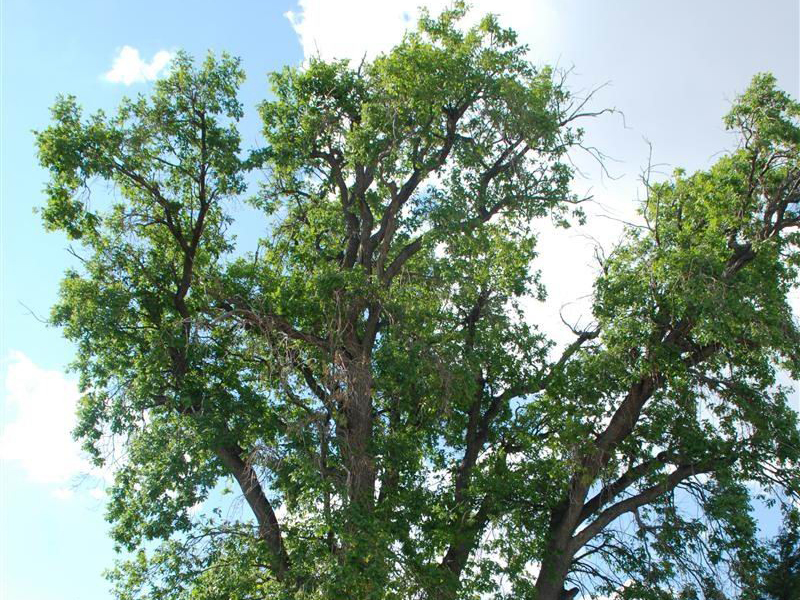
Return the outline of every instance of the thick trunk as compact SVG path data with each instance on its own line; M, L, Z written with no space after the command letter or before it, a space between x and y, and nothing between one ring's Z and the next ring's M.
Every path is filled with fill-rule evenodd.
M376 468L371 446L373 433L372 378L368 362L363 359L346 364L347 383L341 399L341 408L344 419L337 428L341 446L342 455L345 460L347 471L347 489L350 502L360 508L369 510L373 507L376 477Z
M368 598L381 596L379 591L386 586L385 574L379 567L382 560L381 555L385 548L375 547L378 537L372 529L376 526L375 513L376 464L373 454L373 384L368 360L358 359L342 363L343 380L337 400L339 414L336 420L336 436L347 478L346 483L347 505L344 509L345 522L339 532L341 544L339 558L348 568L349 576L334 586L339 597Z
M574 596L574 590L564 590L565 580L570 566L571 558L565 551L552 548L543 560L540 572L538 576L535 588L537 592L536 600L567 600Z
M548 530L548 543L543 558L536 584L537 600L570 600L574 593L563 588L575 551L572 541L573 533L579 521L580 511L586 496L586 487L576 483L568 495L558 506L553 509Z

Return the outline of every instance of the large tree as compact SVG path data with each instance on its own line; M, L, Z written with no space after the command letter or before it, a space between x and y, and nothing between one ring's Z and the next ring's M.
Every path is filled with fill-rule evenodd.
M551 69L533 67L513 33L489 17L465 32L459 6L421 24L391 51L361 65L317 60L272 75L273 98L260 106L265 146L246 155L235 126L244 111L235 94L243 76L238 61L225 55L197 65L183 53L149 96L123 102L116 115L83 117L74 97L57 100L51 126L36 134L41 162L50 172L44 223L77 239L80 268L67 274L51 319L75 342L83 392L76 434L99 464L109 460L108 443L115 447L116 472L107 508L113 537L127 556L112 574L119 598L207 599L304 598L564 598L616 590L626 598L719 597L747 586L761 561L750 503L754 491L777 487L790 496L800 491L800 432L775 373L782 368L800 379L800 335L786 296L797 280L800 211L800 105L759 74L725 119L741 143L708 170L649 185L640 227L631 227L606 259L593 288L593 324L559 349L520 307L525 298L545 296L535 269L536 229L544 218L565 226L582 218L567 154L582 143L575 121L590 114ZM264 237L249 254L234 245L230 205L245 194L249 171L265 174L252 203L269 217ZM213 509L226 480L237 485L244 511ZM90 201L89 190L106 181L115 191L112 202Z

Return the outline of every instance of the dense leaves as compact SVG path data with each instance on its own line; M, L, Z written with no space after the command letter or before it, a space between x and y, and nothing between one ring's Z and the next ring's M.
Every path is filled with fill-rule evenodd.
M800 596L800 513L795 509L785 516L784 523L779 533L769 544L769 554L763 581L763 590L762 597L766 600L797 600Z
M199 599L270 598L570 598L577 593L615 592L630 598L747 596L764 560L750 508L754 490L780 489L788 498L800 494L800 432L777 376L779 367L800 378L800 335L786 298L797 278L800 215L799 106L762 74L737 101L725 123L740 134L741 146L708 170L648 186L642 225L627 232L595 283L594 325L561 350L522 314L521 301L546 296L535 269L537 225L543 217L562 225L582 219L566 154L582 142L575 121L591 114L567 92L555 71L530 65L514 34L489 17L466 31L458 24L465 11L460 7L427 18L392 51L362 65L317 61L272 75L273 99L260 105L265 146L246 156L239 149L237 87L243 76L235 58L209 56L201 66L181 54L150 96L124 102L115 116L83 116L74 98L58 99L52 125L37 135L41 162L52 174L42 215L47 227L64 230L81 245L82 269L67 274L52 318L77 345L83 395L76 434L98 463L117 461L108 510L114 538L127 557L111 575L119 598ZM228 205L245 193L245 174L254 168L267 174L253 204L270 216L271 228L252 253L234 252ZM233 485L244 512L212 506L227 485ZM108 207L88 194L103 181L116 191Z

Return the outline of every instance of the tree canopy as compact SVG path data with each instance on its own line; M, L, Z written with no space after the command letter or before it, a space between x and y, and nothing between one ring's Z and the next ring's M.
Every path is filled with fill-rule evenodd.
M272 98L260 104L264 147L244 153L236 124L244 113L236 91L244 76L238 60L224 54L199 63L182 53L149 95L123 102L116 113L85 116L73 96L56 100L50 126L36 134L41 164L51 173L42 215L46 228L63 230L80 245L81 268L66 273L52 319L76 345L82 392L76 434L99 465L109 460L108 443L120 450L107 515L123 558L111 575L119 599L561 598L616 592L623 598L745 598L765 558L750 509L753 496L772 489L789 498L800 495L800 431L777 375L780 368L800 380L800 331L787 300L800 264L800 106L767 74L757 75L724 120L740 142L709 169L648 185L640 227L631 226L601 265L593 293L593 324L560 349L521 308L525 298L546 296L535 269L537 228L545 218L565 227L584 218L570 185L573 175L568 153L582 144L577 120L593 115L554 70L531 65L515 35L490 16L468 30L461 27L462 6L435 17L428 16L391 51L359 65L318 60L271 75ZM249 200L271 223L255 249L235 248L230 206L246 194L251 172L264 174ZM241 514L212 507L195 513L197 502L216 499L228 481L244 500ZM108 206L90 199L90 189L105 182L116 191Z

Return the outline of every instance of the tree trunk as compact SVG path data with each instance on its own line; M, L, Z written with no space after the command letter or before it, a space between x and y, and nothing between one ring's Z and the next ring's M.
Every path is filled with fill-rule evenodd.
M535 587L537 591L537 600L570 600L576 595L576 590L565 591L564 586L575 550L571 543L572 537L585 496L585 490L580 488L574 490L552 511L548 535L549 541L547 545Z
M371 447L373 433L372 394L373 382L369 364L366 359L348 361L345 368L346 382L340 407L345 421L338 426L342 455L345 461L347 470L347 489L350 502L365 510L371 510L374 504L374 498L376 478L376 469Z
M540 572L538 576L535 588L537 591L537 600L570 600L576 595L577 589L565 590L564 585L571 561L571 556L566 552L554 550L549 553L544 559L542 563Z

